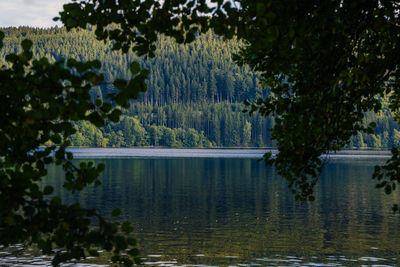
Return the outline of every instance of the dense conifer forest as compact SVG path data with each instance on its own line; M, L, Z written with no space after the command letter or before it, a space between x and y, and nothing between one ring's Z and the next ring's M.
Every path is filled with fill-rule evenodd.
M93 89L92 96L93 100L105 97L108 92L114 90L110 81L116 78L128 78L130 74L129 69L129 61L139 60L143 66L149 69L148 91L140 96L125 113L119 124L108 123L106 127L99 129L87 122L75 124L77 132L71 139L73 146L118 147L148 146L183 147L255 147L274 146L268 129L274 124L273 118L264 118L257 114L250 116L242 111L244 107L241 102L246 99L253 100L268 94L268 90L259 86L257 74L244 67L240 68L232 61L231 56L241 45L238 41L232 40L226 41L210 32L198 37L196 41L188 45L178 45L172 39L160 36L155 58L141 59L131 53L123 54L111 50L112 45L97 41L92 30L67 32L64 28L43 29L24 27L17 28L2 28L6 35L4 46L0 53L0 65L7 64L4 58L7 54L20 51L19 44L25 38L31 39L34 43L33 49L34 57L47 57L51 62L63 58L73 58L86 61L97 59L102 62L102 71L105 76L105 83L101 86ZM349 148L388 148L400 145L400 129L393 119L382 98L383 108L379 113L367 113L365 124L376 120L377 126L373 135L359 134L352 138Z

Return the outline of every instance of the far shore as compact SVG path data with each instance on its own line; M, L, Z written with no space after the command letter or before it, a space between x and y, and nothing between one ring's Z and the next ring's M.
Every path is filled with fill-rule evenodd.
M158 148L68 148L68 151L72 152L75 158L90 158L94 159L99 158L251 158L258 159L262 158L265 153L270 152L274 155L276 155L278 151L272 148L162 148L156 147ZM326 155L322 155L332 159L349 158L377 158L386 159L391 157L391 154L389 150L343 150L336 152L332 152Z

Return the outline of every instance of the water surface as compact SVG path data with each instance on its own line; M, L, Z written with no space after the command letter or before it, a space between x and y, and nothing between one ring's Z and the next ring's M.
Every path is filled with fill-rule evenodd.
M283 265L288 266L343 266L378 265L395 266L400 258L400 217L391 213L391 205L399 201L399 195L387 196L375 188L371 175L374 165L383 159L336 159L330 161L320 179L313 203L296 203L287 188L287 182L277 175L274 168L265 166L254 158L124 158L120 159L96 159L97 163L106 163L106 169L102 176L102 185L97 188L89 188L80 194L72 196L63 190L60 170L55 167L50 168L45 183L53 185L56 193L68 202L79 202L88 207L94 207L109 215L115 207L120 207L123 212L121 219L127 219L133 222L135 233L145 263L149 265L178 266L189 265L226 266L230 265L257 266Z
M104 159L109 158L186 158L247 158L258 159L262 158L265 153L269 151L273 155L277 155L277 150L269 148L214 148L210 149L192 148L68 148L69 151L73 152L75 158L81 158L96 159L100 158ZM390 151L381 150L345 150L338 152L332 152L326 155L322 155L322 157L349 159L363 158L361 159L387 159L391 156Z

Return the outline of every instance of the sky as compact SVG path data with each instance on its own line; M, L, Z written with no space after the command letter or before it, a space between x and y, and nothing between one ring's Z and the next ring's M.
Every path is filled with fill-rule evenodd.
M58 25L62 25L55 23L52 19L57 16L62 7L63 3L69 2L69 0L0 0L0 27L17 26L30 26L44 28L53 26Z
M52 20L54 17L58 16L59 11L61 10L64 3L71 2L71 0L0 0L0 27L19 26L28 26L44 28L51 27L57 25L61 26L61 23L57 23ZM223 0L226 1L234 1L232 0Z

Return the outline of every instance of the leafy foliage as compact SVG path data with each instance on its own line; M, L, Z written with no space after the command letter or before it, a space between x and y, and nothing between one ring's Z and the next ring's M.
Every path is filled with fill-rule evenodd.
M184 1L128 0L112 1L92 0L66 4L59 17L68 29L94 27L97 40L112 41L114 50L126 53L130 50L141 56L153 57L158 34L174 37L178 43L191 43L199 32L204 33L211 29L217 34L229 39L235 36L246 44L234 59L240 64L247 64L262 77L261 83L271 91L270 95L248 104L250 113L258 112L263 116L273 115L275 119L271 135L280 152L275 159L266 154L265 161L275 165L281 175L290 181L293 192L298 200L313 199L313 190L322 169L321 153L339 150L350 142L350 138L359 132L372 133L375 124L362 125L367 111L379 111L381 107L380 99L389 96L390 111L397 112L400 100L398 89L400 51L398 47L400 35L399 6L397 1L338 1L252 0L232 1L211 0ZM54 161L66 170L66 188L73 191L97 181L97 176L103 167L85 164L77 168L71 162L72 156L65 151L69 136L75 132L70 121L86 120L101 127L105 120L117 121L122 112L112 104L128 108L130 99L138 97L146 88L144 81L149 71L138 68L138 63L132 63L130 69L133 78L129 80L115 79L113 84L117 90L109 93L102 101L90 102L90 88L101 83L103 77L93 70L101 68L98 61L84 63L71 59L66 62L59 60L52 64L45 58L32 61L31 42L26 40L21 43L23 50L20 54L9 54L6 59L12 67L3 67L0 72L2 110L0 175L1 181L1 200L0 223L1 243L6 244L29 238L47 252L51 252L54 244L67 247L68 252L56 254L54 263L84 256L84 248L89 249L95 243L115 252L114 261L122 261L127 265L132 263L130 259L118 256L119 252L134 243L117 234L118 225L106 223L99 217L97 230L89 229L90 219L96 212L84 209L78 205L64 206L55 198L48 200L43 195L52 189L40 190L35 182L45 175L45 165ZM382 168L376 170L375 176L381 181L384 175L391 181L397 181L399 174L398 149L393 149L393 158ZM54 145L42 150L36 148L48 141L52 141ZM387 193L394 189L393 185L383 186ZM128 253L136 258L137 252L134 248ZM227 83L225 88L232 88L232 83ZM196 141L192 130L191 140Z
M132 264L134 259L138 263L137 253L130 253L133 257L121 256L120 252L129 248L133 242L120 231L130 232L131 228L121 224L108 222L95 210L83 208L79 204L67 205L62 204L59 198L50 196L54 189L50 185L41 190L38 183L46 174L46 165L51 164L61 165L65 172L65 180L64 187L71 192L82 190L86 185L99 184L98 175L104 169L104 165L95 166L92 162L75 165L71 162L73 155L65 150L70 143L68 137L75 133L72 121L85 120L101 127L106 120L118 120L121 111L108 102L98 101L92 104L89 92L93 86L97 85L103 81L103 75L96 73L100 67L99 61L90 61L83 63L70 59L65 62L62 58L51 65L46 57L32 61L31 41L24 39L21 43L23 51L18 54L10 54L5 57L11 68L1 67L0 72L0 87L1 115L0 144L1 150L0 169L0 243L5 246L19 242L35 243L44 253L55 254L53 265L74 258L78 259L92 253L98 247L114 251L113 260L128 265ZM128 99L132 96L130 87L120 86L120 92L110 95L110 99L117 101L121 94ZM134 83L143 85L142 73L133 78ZM55 246L65 247L67 251L54 251ZM52 146L44 148L39 147L51 140ZM92 222L96 223L98 227L91 227ZM1 32L0 39L5 36Z
M290 181L297 198L304 199L312 195L314 186L318 179L323 162L320 158L321 153L339 150L349 142L351 137L359 131L373 134L374 122L367 126L362 125L365 112L372 110L376 112L382 108L378 97L384 97L387 92L395 94L398 75L399 50L396 39L399 35L398 7L394 1L386 1L382 4L378 1L329 1L323 2L307 1L300 4L295 1L269 1L265 7L259 2L254 5L249 4L246 11L245 19L255 15L254 32L242 36L251 44L240 52L237 58L238 62L248 64L254 69L260 71L265 85L271 88L272 95L249 106L251 112L258 111L264 115L274 114L276 123L272 130L272 138L276 139L280 153L276 158L266 157L267 162L275 164L281 174ZM396 99L392 96L390 102ZM266 28L270 31L260 30Z

